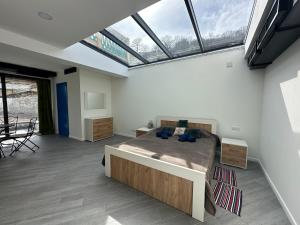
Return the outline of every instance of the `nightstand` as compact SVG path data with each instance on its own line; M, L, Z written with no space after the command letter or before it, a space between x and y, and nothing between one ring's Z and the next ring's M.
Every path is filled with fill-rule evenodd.
M156 128L152 128L142 127L137 129L136 130L136 137L143 135L150 132Z
M227 164L227 165L239 167L245 169L247 168L247 164L248 146L246 142L247 141L236 139L222 138L221 147L221 157L220 162L223 164Z

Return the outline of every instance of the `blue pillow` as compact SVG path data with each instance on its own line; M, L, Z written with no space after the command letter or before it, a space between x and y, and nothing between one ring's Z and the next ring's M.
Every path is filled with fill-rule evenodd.
M186 133L182 135L179 135L178 141L179 141L183 142L188 141L188 134Z
M156 137L161 137L161 131L157 131L159 132L156 132Z
M172 136L174 132L174 128L168 127L162 127L156 134L156 136L161 138L164 139L168 139L168 137Z
M193 137L197 138L201 138L202 137L202 133L200 129L187 129L186 133L187 132L188 133Z
M179 136L178 141L184 142L188 141L189 142L196 142L196 138L191 135L192 134L186 133L184 134Z
M161 134L161 138L164 139L168 139L169 136L167 132L162 132Z
M190 142L196 142L196 138L190 135L189 134L187 140Z

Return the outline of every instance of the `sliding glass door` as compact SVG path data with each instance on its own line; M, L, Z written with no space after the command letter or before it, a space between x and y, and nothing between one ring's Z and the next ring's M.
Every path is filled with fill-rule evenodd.
M4 122L4 117L3 104L2 89L2 83L0 78L0 90L1 88L0 93L0 124L3 124Z
M20 125L24 124L24 126L29 126L25 124L28 123L32 117L38 117L38 103L37 84L36 80L26 78L16 77L1 74L1 89L0 96L1 94L0 105L0 123L9 123L9 117L18 117L18 121Z
M27 79L23 79L10 77L6 77L6 88L7 98L8 114L15 117L18 116L18 122L27 122L33 117L38 117L38 104L37 85L36 81Z

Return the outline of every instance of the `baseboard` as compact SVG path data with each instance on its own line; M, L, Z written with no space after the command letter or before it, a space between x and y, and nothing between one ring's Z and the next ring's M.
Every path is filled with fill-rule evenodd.
M125 136L126 137L135 138L136 136L132 134L125 133L119 132L114 132L115 135Z
M256 162L260 164L260 160L254 157L249 156L248 155L247 160L254 162Z
M265 168L259 159L251 158L255 160L252 161L257 161L260 165L267 180L272 189L281 205L288 218L292 225L298 225L295 219L290 211L287 206L285 202L277 189L275 185L271 179Z
M69 135L69 138L81 141L85 141L83 140L85 139L77 137Z

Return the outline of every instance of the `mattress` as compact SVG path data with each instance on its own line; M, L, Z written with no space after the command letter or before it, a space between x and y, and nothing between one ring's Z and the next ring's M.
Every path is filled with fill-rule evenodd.
M211 168L213 164L215 155L215 150L217 142L216 138L213 135L196 139L196 142L182 142L178 141L178 136L172 136L167 139L163 139L156 137L156 131L152 131L152 132L113 146L119 149L159 160L195 170L207 173Z

